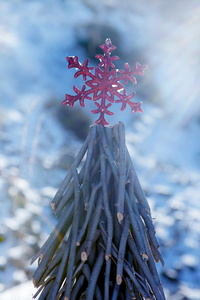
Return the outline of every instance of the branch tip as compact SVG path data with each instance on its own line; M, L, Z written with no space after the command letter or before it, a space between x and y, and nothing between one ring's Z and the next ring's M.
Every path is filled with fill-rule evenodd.
M83 251L81 254L81 259L83 262L87 260L88 257L86 251Z
M117 284L120 285L121 285L122 281L122 276L119 274L117 274L116 279Z
M123 215L120 211L119 213L118 211L117 216L118 221L121 225L121 223L123 219Z

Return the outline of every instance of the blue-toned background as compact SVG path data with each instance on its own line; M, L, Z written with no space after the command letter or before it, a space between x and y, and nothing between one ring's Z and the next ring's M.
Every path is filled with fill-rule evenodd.
M128 86L129 91L136 91L135 101L142 101L143 114L132 115L129 108L121 113L119 103L112 106L115 116L106 118L113 125L120 120L126 123L126 137L128 146L141 183L150 203L158 237L165 262L164 270L158 263L159 272L166 292L167 299L178 300L196 300L200 298L200 148L200 1L156 1L111 0L103 1L84 0L12 1L0 0L0 191L0 289L1 299L15 299L17 294L8 288L30 281L35 266L29 266L30 258L42 244L56 223L56 219L51 211L50 202L73 160L87 133L89 125L97 118L89 112L95 108L93 101L88 101L85 108L79 108L78 102L73 109L60 106L67 92L73 94L73 84L81 88L83 81L73 79L74 69L67 70L66 56L77 55L82 63L89 56L91 65L97 65L98 61L93 57L102 51L99 47L108 36L117 48L112 54L120 56L120 60L116 62L116 68L123 68L126 61L133 69L136 61L149 66L144 77L137 76L138 86ZM20 298L26 297L24 285ZM4 290L10 290L10 294Z

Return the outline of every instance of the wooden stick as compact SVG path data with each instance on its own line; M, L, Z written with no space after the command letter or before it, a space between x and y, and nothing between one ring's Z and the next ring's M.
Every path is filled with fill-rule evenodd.
M100 181L100 183L93 187L92 192L89 203L89 205L85 220L83 225L78 235L77 241L76 244L78 247L80 244L80 242L85 232L87 226L90 219L94 204L94 203L96 199L96 194L99 188L100 188L102 184Z
M123 270L123 266L125 254L126 244L129 232L129 227L130 223L129 216L126 216L124 223L123 229L120 242L118 255L117 260L117 270L116 281L118 285L121 285L122 281Z
M69 238L67 242L63 241L60 247L57 251L55 255L48 265L46 270L38 283L39 285L44 282L44 280L61 261L66 248L70 246L68 246L69 242Z
M145 289L137 279L135 276L136 273L135 272L126 262L125 260L124 263L123 267L126 272L129 276L131 280L132 280L135 287L141 294L145 299L148 299L149 295L148 291ZM112 247L112 254L116 259L118 256L118 252L119 251L115 250L115 247ZM105 232L102 225L101 224L100 229L101 229L104 236L105 236ZM158 300L160 300L159 298Z
M113 217L114 229L114 236L113 240L114 244L118 247L119 245L122 232L123 229L120 223L119 224L119 220L117 217L118 209L117 205L118 193L118 186L119 188L118 182L114 176L112 176L112 183L114 191L113 193L114 201L114 211L112 217ZM119 150L118 145L117 145L115 140L114 139L113 146L113 156L117 166L118 163L119 155Z
M39 251L33 256L31 260L31 264L39 257L41 260L44 256L44 255L49 248L53 241L54 241L55 237L59 236L59 232L65 223L66 222L67 222L66 224L70 223L71 218L71 214L73 210L74 206L74 203L70 203L68 207L66 207L62 214L60 218L59 223L54 229L47 240L46 241ZM61 236L60 237L61 239Z
M162 284L159 278L157 270L152 256L151 251L149 251L149 258L150 258L148 262L148 265L152 275L152 277L155 282L157 286L157 288L162 296L164 300L165 298L165 297Z
M141 229L138 223L137 217L136 216L132 208L131 200L130 199L127 192L126 191L125 196L128 212L130 217L130 221L132 225L132 227L134 234L135 240L137 244L140 251L142 257L146 260L148 259L148 257L146 249L144 240L145 240L144 232Z
M40 279L40 278L46 270L48 263L52 258L55 252L59 246L68 230L71 223L72 218L71 209L73 208L73 204L70 209L69 211L67 206L62 214L61 218L58 224L55 228L51 235L51 239L48 239L48 243L45 245L44 250L40 255L42 254L42 259L38 267L33 276L33 282L35 286L37 286Z
M63 255L61 263L58 269L58 271L56 275L56 278L51 291L51 295L49 299L49 300L53 300L55 299L59 289L61 287L62 283L62 279L66 266L67 260L69 256L70 245L71 239L71 233L70 236L68 240L67 246L65 250L64 255Z
M105 273L104 280L104 300L108 300L110 299L109 297L110 281L111 264L111 259L108 260L107 258L106 263ZM110 255L111 257L111 254Z
M78 233L79 224L80 212L79 208L80 194L80 190L78 174L76 168L74 168L73 171L74 180L75 200L74 213L72 227L72 237L70 251L68 265L67 270L67 274L65 288L65 296L66 300L69 299L70 299L71 289L72 284L73 270L75 258L76 251L76 244Z
M98 244L100 240L99 238L99 241L95 242L93 241L92 247L88 257L88 260L87 261L89 266L92 268L96 260L97 254L98 254L98 250L97 247L98 249Z
M104 154L101 149L100 157L101 169L101 180L102 184L103 200L104 208L107 219L107 225L108 237L106 251L105 259L108 260L111 254L111 247L113 235L113 229L112 216L110 212L108 197L108 194L106 182L106 171L105 158Z
M54 270L49 278L44 282L42 286L45 288L42 291L42 292L39 297L38 300L44 300L48 299L49 294L51 290L53 283L55 279L56 270ZM36 296L35 294L34 296Z
M147 265L142 259L139 253L138 252L136 245L134 243L133 239L129 236L128 240L128 244L130 249L134 256L144 273L147 281L148 281L151 288L157 298L155 299L158 300L164 300L163 296L161 295L160 291L158 291L156 284L150 271Z
M102 208L102 196L100 192L99 195L99 196L95 211L93 215L93 217L89 225L88 230L87 236L86 238L86 242L84 247L84 251L82 251L81 255L81 259L82 261L86 261L90 252L93 241L95 234L96 229L98 225L101 214Z
M112 147L113 133L113 127L111 126L104 126L103 128L105 136L108 142L111 149L112 152Z
M78 278L77 282L76 282L71 295L70 300L76 300L79 292L83 285L85 279L84 275L82 275Z
M46 300L47 298L52 285L52 283L50 280L47 285L45 287L40 295L38 300Z
M54 210L55 210L59 202L62 197L62 196L70 181L73 173L73 168L76 167L76 169L79 165L87 150L88 146L89 138L90 138L89 133L88 135L76 158L75 160L63 181L58 190L52 201L51 205L53 209Z
M80 261L78 260L82 260L81 255L82 255L82 251L83 253L87 248L87 237L85 240L80 246L76 254L75 263L76 264ZM98 229L96 229L92 242L91 246L91 250L93 246L98 243L97 240L99 239L100 235L100 230Z
M95 289L98 277L102 266L104 261L104 253L103 249L102 249L99 254L96 261L92 271L91 274L86 295L86 300L90 300L93 299L95 291Z
M134 193L138 201L144 208L150 212L151 211L149 205L142 189L137 175L134 167L129 153L127 147L126 148L126 155L127 161L131 168L132 174L133 172L134 180Z
M69 185L65 191L59 203L55 209L54 212L56 216L61 212L64 208L72 199L73 202L74 192L74 179L73 177ZM80 171L79 176L79 183L81 184L83 180L85 168L85 163L84 163Z
M142 216L146 226L147 230L147 237L148 237L151 249L152 252L157 263L160 260L163 267L164 267L164 261L158 249L160 246L156 238L155 233L155 228L152 222L151 216L149 214L141 205L138 205L141 216Z
M136 299L133 287L129 278L130 277L126 277L127 289L128 292L126 294L126 298L127 300L131 299L129 300L133 299Z
M98 176L96 175L100 175L100 160L98 156L97 158L94 166L91 170L91 173L90 178L93 179L95 179L93 178Z
M163 290L162 283L160 281L158 273L154 262L154 257L153 259L154 254L150 245L150 241L146 241L147 252L149 257L148 264L149 269L152 275L154 281L157 285L157 287L163 298L164 300L165 298L164 292Z
M90 268L89 267L87 263L84 264L82 270L83 268L83 273L85 276L88 282L89 282L91 274ZM98 285L96 285L95 290L95 295L97 299L98 300L103 300L102 294L100 289L99 289Z
M119 179L118 188L119 186L118 192L117 207L118 213L117 211L117 216L119 223L121 223L123 219L124 211L124 204L125 192L126 172L126 159L125 140L125 127L123 123L119 122Z
M41 285L41 286L34 295L33 298L36 298L41 292L43 293L45 288L48 286L47 290L45 295L46 295L48 294L50 289L52 285L52 280L54 280L54 275L50 277Z
M120 286L116 283L118 282L116 282L114 287L112 296L111 300L116 300L120 298L118 298Z
M151 299L150 296L149 292L145 288L135 276L128 266L127 266L125 262L124 265L124 269L129 276L129 277L132 281L134 286L144 299L149 299L149 300Z
M84 175L83 184L82 191L83 189L83 195L85 206L86 207L87 207L89 200L89 192L90 188L89 187L90 179L89 172L90 174L91 162L93 153L94 145L96 138L96 126L91 126L89 136L90 136L88 146L88 150L86 159Z
M100 142L103 148L109 162L113 173L116 180L118 180L118 170L116 166L115 162L113 158L113 156L108 143L106 138L105 135L103 128L101 125L98 125L97 130L100 138Z

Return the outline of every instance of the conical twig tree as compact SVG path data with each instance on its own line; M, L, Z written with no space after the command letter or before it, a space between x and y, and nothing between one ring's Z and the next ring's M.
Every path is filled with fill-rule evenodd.
M106 126L105 114L111 114L108 108L114 100L114 95L119 98L114 102L122 102L122 110L127 104L131 106L132 112L141 111L140 104L132 102L126 92L118 93L123 86L119 81L123 80L125 85L129 79L136 84L133 74L143 75L143 71L146 67L138 64L134 71L130 71L128 64L125 64L125 71L118 70L122 75L116 76L116 72L109 75L109 66L114 67L112 61L119 58L109 56L114 47L109 39L101 47L104 51L104 56L96 55L100 60L100 67L104 66L104 71L95 71L95 75L98 79L93 78L85 83L91 88L87 92L85 85L81 91L74 87L77 96L66 95L64 103L72 106L77 99L84 106L84 99L89 99L89 94L93 93L94 101L101 99L101 103L96 103L98 107L94 113L100 113L97 125L91 126L87 137L75 160L52 201L52 209L59 218L57 225L38 253L32 259L32 263L39 257L39 264L33 276L33 281L38 290L34 297L40 299L56 300L93 299L101 300L132 299L151 299L164 300L165 298L163 290L155 264L158 260L164 265L162 257L159 251L159 244L155 236L155 229L152 221L150 209L146 198L143 192L125 143L125 126L121 122L114 126ZM77 57L68 58L69 66L78 68L76 76L82 75L85 81L88 75L91 79L91 70L88 66L88 59L81 67ZM111 103L106 105L106 99Z

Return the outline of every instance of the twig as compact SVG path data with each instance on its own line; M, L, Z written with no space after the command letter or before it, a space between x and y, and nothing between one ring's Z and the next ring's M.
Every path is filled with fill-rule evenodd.
M84 252L87 247L87 240L85 240L80 246L76 254L75 263L76 265L79 261L80 260L82 261L81 257L82 253L83 252ZM100 234L100 230L98 229L96 229L94 236L92 241L91 248L95 245L93 244L96 244L98 239L99 239Z
M149 283L150 286L155 295L157 300L161 300L165 299L160 293L160 291L158 291L156 284L149 269L147 265L142 259L138 252L136 245L134 243L133 239L129 236L128 240L128 244L130 249L134 256L141 268L144 273L146 278Z
M102 196L100 192L99 195L97 205L95 211L93 215L93 217L88 227L88 231L86 239L86 242L84 247L84 251L82 251L81 255L81 259L82 261L86 261L90 252L92 244L95 234L96 229L98 225L101 214L102 206Z
M93 299L94 294L95 290L96 283L102 266L104 261L104 250L102 249L99 254L95 263L93 269L91 273L90 279L87 290L86 299L86 300L90 300Z
M127 163L130 165L131 169L132 174L133 172L134 180L134 191L133 191L138 201L144 208L150 212L150 208L146 198L142 189L137 175L135 171L135 169L132 162L130 155L127 148L126 147L126 151Z
M62 260L58 269L58 270L55 281L52 288L51 292L51 296L50 296L49 300L53 300L55 299L59 289L62 283L62 279L64 271L65 271L66 267L67 260L69 256L70 245L71 239L71 233L70 236L68 240L67 246L64 253Z
M51 205L53 210L55 210L62 196L70 181L72 177L73 172L73 168L76 167L76 169L79 165L87 150L89 139L89 133L88 135L76 158L70 169L67 174L58 190L52 201Z
M36 298L41 292L42 290L42 294L44 292L44 288L48 286L48 288L46 288L45 295L47 295L47 292L48 294L50 287L51 289L52 281L55 277L56 276L53 276L49 278L45 281L34 295L33 298Z
M66 189L59 203L54 211L55 215L57 216L64 208L70 201L73 201L74 193L74 179L73 177L70 183ZM81 184L83 180L85 167L85 163L84 163L81 170L80 169L79 178L79 183Z
M91 216L92 211L93 209L94 203L96 199L96 194L99 188L100 188L102 184L100 181L100 183L93 187L92 192L90 199L88 208L86 216L85 221L78 235L77 241L76 244L78 247L80 244L80 242L84 234L90 218Z
M109 162L111 167L112 172L116 180L118 180L118 170L116 166L116 164L113 158L113 156L110 149L106 138L105 135L103 128L100 124L97 128L98 134L99 132L100 142L103 148Z
M123 123L119 122L119 164L120 162L119 169L119 184L117 204L117 208L118 212L117 213L117 217L120 224L122 220L124 213L124 202L125 192L126 172L126 161L125 142L125 128Z
M89 136L90 137L89 139L88 150L86 160L84 173L83 184L82 191L83 189L83 195L85 206L86 207L87 207L89 200L90 195L89 194L90 187L88 186L90 185L89 178L89 174L91 166L92 157L94 145L96 138L96 126L91 126Z
M117 300L118 298L120 286L116 283L118 282L116 282L113 290L112 299L110 300Z
M79 292L83 285L84 281L85 280L84 275L81 275L78 279L73 289L70 299L72 300L76 300Z
M128 291L127 295L126 293L127 300L131 299L133 299L131 300L136 299L133 287L129 278L127 276L126 279Z
M83 268L83 273L85 276L88 282L88 284L90 279L91 273L90 269L87 263L86 263L84 264L82 270ZM98 286L99 285L96 285L95 290L95 295L97 299L98 300L103 300L102 294Z
M112 216L110 212L108 197L108 194L106 180L106 171L105 158L104 154L101 149L100 155L101 169L101 177L103 196L103 200L104 208L107 220L107 226L108 236L106 252L105 259L108 260L111 254L111 246L113 235L113 229Z
M72 204L69 210L68 207L65 208L62 214L60 221L52 233L48 242L45 246L44 250L40 255L42 259L38 267L33 276L33 282L35 286L37 286L40 279L40 278L46 270L48 263L52 258L55 252L63 239L71 224L72 216L72 210L73 206Z
M126 216L124 223L122 234L120 242L118 255L117 262L117 270L116 281L119 286L122 282L123 268L124 259L125 255L126 244L129 232L129 226L130 222L129 220L129 216Z
M48 265L46 270L38 283L39 284L41 284L44 280L52 271L58 264L60 264L61 261L64 253L65 253L65 248L66 250L69 246L70 239L69 238L67 242L63 241L60 247L57 251L55 255Z
M73 172L74 180L75 200L74 213L72 227L71 245L70 249L69 260L67 268L67 274L65 288L65 296L66 300L70 299L71 289L72 280L73 274L73 269L75 258L76 251L75 253L75 251L79 225L80 212L79 208L80 194L80 190L78 174L76 169L74 166Z
M125 196L128 211L130 218L130 222L131 222L134 235L135 239L136 242L140 251L141 256L146 260L148 259L148 257L146 249L144 240L145 240L144 232L143 232L138 223L139 221L132 208L131 200L130 199L127 192L126 191Z

